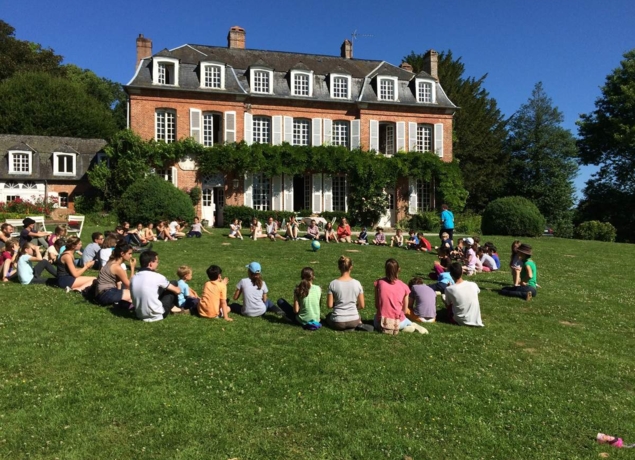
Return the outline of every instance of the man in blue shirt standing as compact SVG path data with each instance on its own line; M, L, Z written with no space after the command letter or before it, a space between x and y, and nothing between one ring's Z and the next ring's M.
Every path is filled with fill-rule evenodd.
M449 236L449 239L453 242L454 220L454 215L449 209L447 204L442 204L441 209L442 207L441 218L441 229L438 236L442 239L442 235L445 231Z

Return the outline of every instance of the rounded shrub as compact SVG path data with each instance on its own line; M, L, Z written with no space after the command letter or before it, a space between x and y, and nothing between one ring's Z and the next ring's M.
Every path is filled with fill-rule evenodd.
M195 216L194 209L189 195L176 187L171 183L156 175L152 174L144 178L136 181L128 187L116 204L115 210L120 222L126 221L131 222L156 222L162 220L170 220L179 219L191 222Z
M545 219L535 205L527 199L522 197L505 197L493 201L489 203L482 215L482 221L481 228L484 235L501 235L534 237L539 236L543 233L545 226Z
M577 239L603 241L610 242L614 242L616 237L616 230L612 223L596 221L587 221L580 224L575 230L574 234Z

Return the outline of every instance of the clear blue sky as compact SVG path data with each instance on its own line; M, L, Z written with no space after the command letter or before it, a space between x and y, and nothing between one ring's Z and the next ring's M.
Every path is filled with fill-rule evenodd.
M397 65L412 49L419 54L431 48L440 51L450 50L465 63L467 76L479 77L488 73L485 86L506 116L512 115L529 97L535 82L542 81L546 91L565 116L564 127L577 134L575 123L580 114L592 111L606 76L619 65L623 53L635 47L635 0L536 0L532 1L496 0L477 2L470 0L439 1L413 0L390 2L373 0L269 1L139 1L111 0L107 2L84 1L0 0L0 17L14 27L18 38L33 41L52 48L69 63L93 70L97 75L126 84L133 75L136 55L135 40L140 32L153 40L153 52L187 43L225 46L228 29L235 24L246 28L246 45L250 48L338 55L341 43L355 31L373 37L359 37L354 44L354 57L384 60ZM579 190L591 172L586 167L575 182Z

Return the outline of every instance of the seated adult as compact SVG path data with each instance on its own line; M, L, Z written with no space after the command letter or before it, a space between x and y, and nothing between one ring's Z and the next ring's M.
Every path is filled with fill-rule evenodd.
M0 248L4 246L5 246L6 243L11 237L12 232L13 234L14 228L11 224L7 223L3 223L1 227L0 228Z
M461 264L457 262L450 264L449 273L456 284L445 287L445 303L449 313L452 315L452 321L460 325L484 327L481 317L480 307L478 295L481 291L475 282L462 280L463 272Z
M289 220L290 221L286 223L286 235L285 235L287 240L297 240L298 236L298 223L296 220L295 216L291 216Z
M307 233L305 237L306 239L313 240L319 240L320 235L319 228L317 225L315 220L311 220L309 227L307 229Z
M283 237L278 232L278 225L276 221L274 221L273 217L269 217L266 226L266 230L267 236L270 240L275 241L276 238L283 239L285 238Z
M83 276L83 273L94 265L94 261L90 261L82 268L77 267L75 263L75 252L80 250L82 244L80 239L75 236L67 238L65 249L56 262L57 274L56 278L58 286L65 289L69 292L70 290L81 291L91 286L93 282L96 278L91 276Z
M337 238L339 242L346 242L351 243L351 229L348 223L346 218L342 218L341 223L338 227L337 232Z
M157 253L153 251L146 251L140 254L140 262L141 268L137 274L132 277L130 284L130 290L133 303L137 317L143 321L148 322L160 321L166 317L171 313L179 313L188 311L178 308L178 295L181 291L179 287L170 283L166 277L156 272L159 262L159 258Z
M185 237L185 233L181 231L184 226L181 225L177 220L173 220L168 224L170 236L174 239L178 238L182 238Z
M95 261L92 268L95 269L100 269L102 265L99 259L99 253L101 249L101 245L104 241L104 235L100 232L95 232L91 235L92 243L88 244L82 253L82 266L85 266L89 261Z
M131 303L130 286L130 282L126 270L122 267L122 263L129 262L131 273L130 277L134 276L136 261L132 256L133 252L132 247L124 242L119 244L115 247L109 260L100 270L97 280L97 292L96 299L99 304L105 306L124 302Z
M23 221L23 229L20 233L20 240L19 244L21 248L25 243L32 243L45 248L48 248L49 244L46 240L50 233L48 232L40 232L34 231L34 227L36 223L33 219L29 218L25 218Z

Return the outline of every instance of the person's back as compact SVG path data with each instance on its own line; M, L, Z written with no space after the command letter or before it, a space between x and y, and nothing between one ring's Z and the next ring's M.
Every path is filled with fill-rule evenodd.
M201 317L212 318L216 318L220 316L221 300L227 298L227 285L220 278L213 281L208 281L204 284L203 291L200 303L198 305L198 312Z
M436 292L428 286L424 284L413 284L411 286L411 292L410 297L414 300L413 305L413 312L414 316L421 319L424 318L434 318L436 315Z
M410 294L410 289L403 281L396 279L391 283L385 277L376 281L376 290L378 298L378 306L377 315L381 317L400 320L401 321L405 318L404 305L404 297Z
M260 289L249 277L240 280L235 289L242 289L243 299L243 305L240 313L244 316L253 317L261 316L265 314L267 308L263 300L263 294L269 293L268 292L267 286L263 279Z
M468 281L462 280L462 269L461 265L457 263L453 263L450 267L450 273L455 284L447 287L445 290L445 302L447 306L451 308L454 321L460 325L483 327L483 323L481 318L480 305L478 296L480 289L476 283Z
M167 313L165 307L169 302L162 302L161 295L164 290L168 290L174 292L177 296L180 291L178 287L172 286L167 278L161 274L154 271L158 265L158 253L151 251L146 251L140 256L141 270L133 276L130 282L130 290L133 303L137 317L143 321L148 322L152 322L162 320Z
M307 296L299 300L300 310L297 315L297 319L300 324L305 325L310 321L319 322L320 318L320 308L321 288L317 285L312 285L310 288Z
M357 308L357 300L359 295L363 293L363 288L358 280L352 278L346 282L338 279L331 281L328 288L328 293L333 295L334 301L332 319L335 322L345 322L354 321L360 317Z

